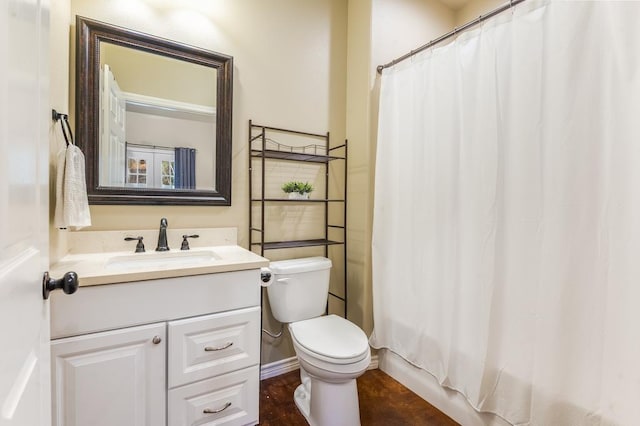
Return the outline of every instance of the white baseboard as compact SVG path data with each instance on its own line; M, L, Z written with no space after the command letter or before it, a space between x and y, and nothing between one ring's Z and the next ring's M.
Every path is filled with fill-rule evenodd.
M262 380L281 375L299 369L299 363L296 357L291 357L263 365L261 365L260 371L260 380ZM370 364L367 370L378 369L378 355L372 355Z
M278 376L299 369L299 363L296 356L288 358L270 363L269 364L261 365L260 372L260 380Z
M371 361L369 366L367 369L369 370L378 369L379 367L378 355L376 354L375 354L371 356Z
M463 395L440 385L436 379L429 373L412 365L399 356L389 350L382 349L378 351L380 358L380 370L392 377L460 424L474 426L510 426L508 422L493 414L477 412L467 401Z

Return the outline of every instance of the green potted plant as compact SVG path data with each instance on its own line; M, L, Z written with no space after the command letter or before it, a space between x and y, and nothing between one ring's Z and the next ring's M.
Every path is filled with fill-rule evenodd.
M290 181L283 184L282 189L285 193L289 194L289 199L309 199L309 193L313 191L313 186L307 182Z

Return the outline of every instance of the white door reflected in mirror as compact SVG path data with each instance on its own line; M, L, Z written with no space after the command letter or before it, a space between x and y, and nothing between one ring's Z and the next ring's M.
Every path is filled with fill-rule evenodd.
M105 64L101 69L101 109L100 168L99 173L101 186L124 186L124 172L126 135L125 130L126 110L124 96L108 64Z

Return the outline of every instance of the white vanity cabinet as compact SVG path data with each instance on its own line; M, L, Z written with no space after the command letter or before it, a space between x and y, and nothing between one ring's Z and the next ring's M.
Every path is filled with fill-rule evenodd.
M72 337L53 341L51 347L53 383L52 396L54 403L52 409L53 424L62 426L161 425L165 424L165 403L166 323L161 323Z
M82 287L71 297L53 293L51 302L53 415L53 426L85 426L120 425L143 426L250 425L258 423L260 328L260 269L247 270L125 283Z

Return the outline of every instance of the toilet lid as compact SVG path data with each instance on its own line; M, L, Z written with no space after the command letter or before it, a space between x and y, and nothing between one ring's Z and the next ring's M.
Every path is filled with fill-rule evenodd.
M332 359L341 360L357 359L360 358L369 351L368 339L365 334L359 327L347 320L335 315L330 315L292 323L290 325L290 331L296 342L309 351Z

